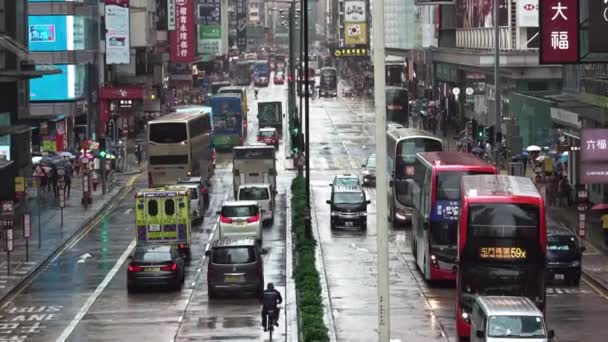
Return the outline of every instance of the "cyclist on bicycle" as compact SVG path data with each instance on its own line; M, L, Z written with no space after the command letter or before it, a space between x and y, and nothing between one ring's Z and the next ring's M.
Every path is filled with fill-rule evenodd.
M279 326L278 322L279 312L280 309L277 306L282 303L282 297L280 292L274 288L273 283L268 283L267 288L263 293L262 304L263 302L262 315L262 326L264 327L264 331L267 331L266 323L267 317L269 311L273 311L273 319L275 326Z

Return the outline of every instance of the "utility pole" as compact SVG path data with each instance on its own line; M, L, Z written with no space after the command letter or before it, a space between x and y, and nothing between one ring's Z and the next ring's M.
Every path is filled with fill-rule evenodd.
M377 170L386 170L386 106L385 89L386 77L385 73L384 0L374 0L372 13L373 33L374 96L375 100L376 151ZM389 291L388 222L380 217L377 220L377 280L378 302L378 342L390 342L390 295ZM377 213L383 214L387 212L388 201L387 196L387 176L385 172L378 172L376 186L377 193L376 200Z
M498 143L497 134L500 129L500 123L502 122L501 113L500 79L499 73L500 61L500 38L499 15L499 0L494 0L494 11L495 39L494 77L495 97L495 124L496 126L494 130L494 151L498 151ZM494 161L500 169L500 164L498 160L499 157L497 153L495 153ZM486 122L486 128L488 125ZM487 119L487 113L486 116Z
M310 136L309 113L310 101L309 68L308 38L308 0L302 0L301 15L302 15L304 24L301 29L303 30L304 38L304 75L306 81L304 93L305 99L305 117L304 115L306 129L305 136L305 156L306 178L306 199L307 207L310 211L311 206L310 201L310 153L309 149L310 145Z
M294 43L295 35L295 0L291 4L289 10L289 70L288 75L292 76L288 80L288 103L289 119L290 125L293 121L295 116L295 95L294 91L295 89L294 85L295 79L295 41Z

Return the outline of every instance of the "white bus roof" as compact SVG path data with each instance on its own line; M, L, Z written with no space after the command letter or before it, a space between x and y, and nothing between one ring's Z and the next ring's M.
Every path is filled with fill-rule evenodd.
M438 137L427 131L414 128L407 128L403 127L393 128L397 125L389 124L389 129L386 134L397 141L405 138L422 137L426 138L433 139L443 142L441 138Z
M150 121L149 124L153 124L171 122L183 122L192 120L200 116L209 115L211 111L195 110L194 109L191 111L185 111L173 112L163 116L160 118Z
M476 175L472 176L462 176L462 190L466 196L481 196L485 197L502 196L520 196L538 198L542 198L531 179L527 177L522 177L503 175Z
M528 297L504 296L479 296L477 301L487 314L489 316L542 316L543 314L533 302Z

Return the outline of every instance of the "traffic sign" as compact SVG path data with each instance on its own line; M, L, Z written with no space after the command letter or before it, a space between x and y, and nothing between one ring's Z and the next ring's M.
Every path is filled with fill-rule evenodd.
M25 239L29 239L31 236L31 217L30 213L25 213L23 218L24 226L23 234Z
M12 252L13 250L14 245L13 240L13 229L11 228L8 228L4 229L4 250L8 252Z

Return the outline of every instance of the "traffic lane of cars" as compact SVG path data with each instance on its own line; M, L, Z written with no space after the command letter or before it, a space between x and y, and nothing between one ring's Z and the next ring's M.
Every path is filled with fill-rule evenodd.
M143 287L129 294L127 286L129 259L121 265L119 270L99 296L75 329L71 339L75 341L81 340L92 341L125 341L130 340L169 341L175 337L187 306L197 281L200 281L204 260L204 254L207 244L215 233L217 220L214 209L219 207L224 198L221 194L211 194L210 207L206 212L206 216L202 225L193 225L191 250L192 258L191 263L185 266L185 281L179 289L171 289L164 286ZM222 186L213 180L212 190ZM131 230L130 239L134 234Z

